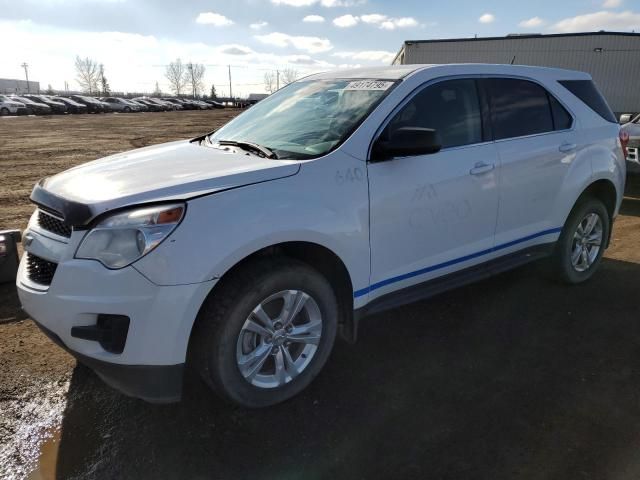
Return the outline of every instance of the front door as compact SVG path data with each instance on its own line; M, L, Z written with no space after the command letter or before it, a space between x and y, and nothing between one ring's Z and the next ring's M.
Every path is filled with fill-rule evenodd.
M473 79L454 79L431 84L412 96L392 118L380 135L387 136L399 127L421 127L435 129L441 135L443 149L435 154L398 158L369 164L371 269L370 299L460 269L482 262L493 248L498 206L498 159L494 143L485 141L487 133L483 131L483 113L477 82Z

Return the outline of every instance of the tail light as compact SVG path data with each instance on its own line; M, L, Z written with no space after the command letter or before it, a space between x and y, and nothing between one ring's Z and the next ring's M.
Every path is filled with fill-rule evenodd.
M622 149L623 155L625 159L628 158L628 149L627 149L629 141L629 134L628 132L624 130L620 130L619 135L619 137Z

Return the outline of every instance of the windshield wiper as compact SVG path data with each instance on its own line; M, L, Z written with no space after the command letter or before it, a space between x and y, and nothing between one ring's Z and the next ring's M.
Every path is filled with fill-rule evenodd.
M272 159L276 159L278 158L277 154L268 148L258 144L251 142L241 141L221 140L216 141L219 145L234 146L247 150L251 151L256 152L261 156Z

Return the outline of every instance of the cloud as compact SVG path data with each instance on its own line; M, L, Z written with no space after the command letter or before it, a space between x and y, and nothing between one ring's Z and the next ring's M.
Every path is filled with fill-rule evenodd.
M262 43L275 46L282 48L287 47L292 47L296 49L306 51L310 53L317 53L331 50L333 47L330 41L326 38L303 36L293 36L279 32L274 32L264 35L256 35L255 38Z
M200 24L213 25L218 27L227 26L234 24L234 22L223 15L213 12L204 12L200 13L196 19L196 23Z
M242 45L234 44L228 45L223 45L217 48L221 53L229 55L249 55L256 53L252 49L246 46Z
M283 5L295 7L307 7L313 5L318 4L324 7L330 8L335 7L347 7L364 4L367 0L270 0L275 5Z
M259 30L267 26L269 24L265 21L261 21L259 22L258 22L250 24L250 28L254 30Z
M370 61L374 61L378 62L389 63L395 58L396 52L387 51L379 50L372 50L368 51L348 51L336 52L332 54L332 56L342 58L346 58L355 60Z
M576 16L564 19L558 22L551 27L553 31L561 33L566 33L586 31L613 30L617 31L636 30L640 30L640 14L630 11L616 13L607 11L600 11L594 13Z
M479 22L485 24L493 23L495 21L495 17L493 14L489 13L484 13L478 20Z
M323 16L317 15L308 15L304 17L302 21L304 22L311 23L322 23L326 20Z
M623 0L605 0L603 4L603 8L611 9L620 7L623 3Z
M541 18L536 16L526 20L521 21L518 25L523 28L535 28L543 26L546 24L546 21Z
M338 17L333 20L333 24L338 27L343 28L348 28L354 26L359 23L359 18L350 14L347 14L342 16Z
M354 16L349 14L338 17L333 20L334 25L344 28L354 26L360 22L378 26L378 28L386 30L394 30L397 28L404 28L417 26L418 24L417 20L412 17L393 18L382 14L374 13L358 16Z

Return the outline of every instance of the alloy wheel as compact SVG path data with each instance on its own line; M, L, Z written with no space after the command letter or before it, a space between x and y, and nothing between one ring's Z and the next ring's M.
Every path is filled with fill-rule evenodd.
M300 290L285 290L269 296L254 308L244 323L239 335L236 348L236 362L240 372L247 382L259 388L278 388L292 381L306 369L317 352L322 333L322 316L317 303L311 296Z
M591 212L587 214L578 225L574 234L572 244L571 262L575 270L579 272L583 272L589 269L597 259L603 242L603 223L599 214Z

